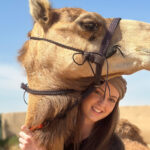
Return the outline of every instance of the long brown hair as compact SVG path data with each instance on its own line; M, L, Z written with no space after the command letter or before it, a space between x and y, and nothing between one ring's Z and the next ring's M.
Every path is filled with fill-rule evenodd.
M90 135L87 140L86 144L82 147L82 150L89 150L87 149L94 150L107 150L107 148L109 141L113 134L116 128L119 116L118 105L119 105L119 101L118 100L112 112L105 118L95 123L95 124L92 130ZM77 123L76 129L74 133L73 141L74 145L74 150L79 150L80 136L80 121L83 121L80 119L81 113L81 106L79 106L78 118Z

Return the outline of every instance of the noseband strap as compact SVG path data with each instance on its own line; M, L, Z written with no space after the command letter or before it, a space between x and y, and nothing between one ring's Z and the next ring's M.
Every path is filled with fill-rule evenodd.
M36 37L30 37L31 40L46 41L50 43L54 44L58 46L66 49L67 50L75 51L76 53L73 54L73 59L76 54L82 54L80 55L84 56L85 60L84 58L84 62L87 61L91 61L89 62L101 64L102 55L100 53L92 52L87 52L80 49L79 49L65 45L62 44L58 42L48 39ZM80 64L76 63L79 65L80 65ZM81 64L82 66L83 64L83 63Z

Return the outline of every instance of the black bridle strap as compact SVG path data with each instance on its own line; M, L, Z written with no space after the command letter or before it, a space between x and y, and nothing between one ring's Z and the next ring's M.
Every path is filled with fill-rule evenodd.
M48 42L56 45L63 48L74 51L84 54L84 51L81 50L70 46L65 45L55 41L48 39L36 37L30 37L30 39L35 40L47 41Z
M22 83L21 86L22 90L23 89L27 92L34 95L65 95L71 93L78 92L72 89L60 90L55 91L57 90L53 91L48 91L50 90L45 91L47 90L43 91L36 90L30 89L27 85L27 84Z
M122 18L114 18L111 23L107 32L106 33L106 34L102 42L101 47L99 52L102 57L103 55L103 59L101 59L101 63L97 63L96 66L95 82L95 84L100 84L100 81L102 69L104 62L106 58L106 56L107 50L111 41L113 35L121 19ZM108 71L108 68L107 69Z
M113 35L121 19L122 18L114 18L111 23L105 36L102 42L102 44L100 50L101 55L106 55L107 50L108 48Z
M73 57L74 62L78 65L82 65L86 62L84 61L90 61L90 62L98 64L98 63L101 64L102 55L101 57L100 53L96 52L87 52L87 51L76 48L62 44L58 42L48 39L36 37L30 37L31 40L45 41L56 45L63 48L68 49L66 50L71 50L76 52L78 53L74 53L72 57ZM76 55L79 54L83 55L85 59L84 58L83 63L80 64L78 63L74 60L74 56Z

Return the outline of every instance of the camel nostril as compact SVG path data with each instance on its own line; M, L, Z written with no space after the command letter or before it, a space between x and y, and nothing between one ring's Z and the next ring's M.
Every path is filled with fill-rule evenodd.
M106 54L106 58L108 58L115 54L117 51L116 49L112 48L110 49L108 49Z
M106 58L108 58L115 54L117 51L117 49L124 58L125 56L123 52L122 52L120 48L122 46L116 45L115 44L112 48L107 50L106 54Z

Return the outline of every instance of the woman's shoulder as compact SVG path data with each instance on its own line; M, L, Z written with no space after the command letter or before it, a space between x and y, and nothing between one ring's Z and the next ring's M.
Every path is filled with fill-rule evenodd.
M68 145L66 145L64 146L64 150L73 150L74 147L72 143Z
M109 150L125 150L124 144L123 143L120 137L116 134L114 134L111 139L110 142L110 146Z
M74 144L72 143L69 144L64 146L64 150L74 150ZM87 142L88 139L84 139L83 141L78 144L79 148L79 150L81 150Z

